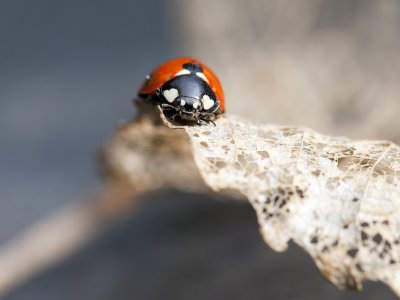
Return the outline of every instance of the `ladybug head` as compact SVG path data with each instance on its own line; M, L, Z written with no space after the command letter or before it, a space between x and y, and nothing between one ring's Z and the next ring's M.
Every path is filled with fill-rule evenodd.
M219 103L215 94L204 80L195 74L188 74L177 76L163 84L161 88L157 92L158 96L162 99L161 107L165 110L170 110L173 115L178 115L181 119L191 121L197 121L200 119L208 119L205 117L213 115L212 114L219 109Z

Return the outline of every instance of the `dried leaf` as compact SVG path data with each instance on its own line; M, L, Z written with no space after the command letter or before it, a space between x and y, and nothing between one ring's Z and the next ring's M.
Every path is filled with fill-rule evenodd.
M190 126L184 127L191 141L195 161L205 182L215 191L222 192L235 190L247 197L257 213L258 220L263 237L267 244L276 251L283 251L287 249L289 240L293 240L310 254L325 277L339 288L360 289L362 280L366 279L383 281L400 294L400 147L388 141L354 141L341 137L332 137L320 134L306 128L297 127L256 124L233 116L226 116L216 120L216 126Z
M162 186L195 189L202 192L214 191L224 195L238 195L249 200L256 212L262 235L267 244L276 251L285 251L291 239L310 254L325 277L339 288L361 289L363 280L381 281L387 284L400 296L400 147L388 141L353 141L347 138L326 136L302 127L259 124L230 115L219 117L214 124L198 126L177 126L168 122L161 112L161 119L170 129L157 122L149 122L142 118L121 128L104 151L104 160L108 168L108 177L124 178L137 188L138 182L149 191Z

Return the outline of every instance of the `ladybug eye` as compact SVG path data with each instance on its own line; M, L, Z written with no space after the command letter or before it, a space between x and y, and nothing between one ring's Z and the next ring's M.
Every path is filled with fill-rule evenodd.
M163 91L163 95L168 102L172 103L179 95L178 90L174 88L171 89Z
M206 111L207 110L213 107L214 105L214 100L211 99L208 95L204 95L201 99L202 104L203 102L203 107Z

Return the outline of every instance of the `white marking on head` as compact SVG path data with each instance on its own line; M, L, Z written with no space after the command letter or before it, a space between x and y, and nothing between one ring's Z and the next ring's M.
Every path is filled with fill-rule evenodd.
M179 93L177 89L173 88L169 90L165 90L163 93L164 96L167 101L171 103L179 96Z
M196 75L208 83L208 80L205 75L201 72L196 72Z
M199 105L199 102L197 101L198 102L194 102L192 106L193 106L193 108L197 109Z
M181 106L185 106L185 104L186 104L184 100L181 100L180 103Z
M190 74L190 71L185 69L180 70L177 74L176 72L175 76L185 75Z
M203 104L203 107L206 111L207 110L214 106L214 100L211 99L208 95L204 95L201 100Z
M150 75L146 75L145 79L146 77L146 80L149 80L150 79Z

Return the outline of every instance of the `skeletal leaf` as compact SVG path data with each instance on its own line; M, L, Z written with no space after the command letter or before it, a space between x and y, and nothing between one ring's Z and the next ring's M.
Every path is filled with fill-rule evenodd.
M256 211L262 235L267 244L276 251L285 251L289 241L293 240L307 251L313 258L324 276L339 288L361 289L361 281L365 279L382 281L390 286L399 294L400 286L400 147L388 141L354 141L341 137L332 137L320 134L306 128L297 127L256 124L233 116L226 116L216 121L216 126L188 126L184 127L191 141L195 161L205 182L215 191L221 192L237 190L248 199Z
M190 189L205 192L213 191L221 194L239 196L248 200L255 209L263 238L273 250L282 251L287 249L289 240L293 240L309 253L324 276L339 288L361 289L363 280L381 281L387 284L400 296L400 147L388 141L353 141L347 138L326 136L303 127L270 125L256 123L230 115L219 117L214 124L195 126L178 126L169 122L161 113L161 119L170 129L162 125L159 121L151 122L142 117L120 129L113 141L103 150L109 176L123 178L136 186L145 173L147 179L139 185L149 190L165 186Z

